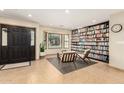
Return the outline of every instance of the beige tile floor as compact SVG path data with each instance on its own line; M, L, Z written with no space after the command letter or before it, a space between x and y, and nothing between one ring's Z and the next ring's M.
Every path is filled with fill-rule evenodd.
M19 68L6 70L0 71L0 83L10 83L14 84L18 83L25 84L30 83L28 84L44 83L42 84L46 83L48 84L55 83L53 84L59 83L63 84L64 83L74 84L78 83L82 84L91 83L96 83L100 84L107 83L124 83L124 71L113 68L109 66L105 63L99 62L97 64L86 67L70 73L64 75L59 72L55 67L46 60L46 58L42 58L41 60L34 61L31 66ZM47 57L49 57L48 55Z

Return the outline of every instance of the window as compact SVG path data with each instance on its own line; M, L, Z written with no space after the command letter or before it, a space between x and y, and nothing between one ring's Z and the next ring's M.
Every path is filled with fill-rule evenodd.
M45 32L43 33L44 41L44 46L46 50L47 48L47 32Z
M63 48L69 48L69 35L63 35Z
M51 49L65 48L65 49L69 48L69 35L68 34L64 34L52 33L48 33L48 48Z

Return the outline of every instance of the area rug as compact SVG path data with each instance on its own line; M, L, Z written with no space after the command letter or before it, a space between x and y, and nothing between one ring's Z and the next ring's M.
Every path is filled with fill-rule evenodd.
M63 74L66 74L73 71L83 68L90 66L97 63L97 62L92 61L90 64L88 64L84 62L82 61L84 60L79 59L75 62L75 66L73 62L67 63L59 63L59 61L57 57L53 57L51 58L47 58L48 61L55 67Z

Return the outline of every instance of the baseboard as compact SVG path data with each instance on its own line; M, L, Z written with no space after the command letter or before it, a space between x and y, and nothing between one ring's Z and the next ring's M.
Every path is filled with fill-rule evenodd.
M124 69L116 67L113 65L109 64L107 65L118 70L123 71L124 71Z

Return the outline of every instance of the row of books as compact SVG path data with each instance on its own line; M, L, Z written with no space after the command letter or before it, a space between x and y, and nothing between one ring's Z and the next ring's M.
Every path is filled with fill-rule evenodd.
M95 37L97 38L104 37L108 37L109 35L109 33L104 33L106 34L96 34Z
M70 40L72 40L72 42L79 42L79 37L74 37Z
M82 36L88 35L99 34L104 34L109 32L109 29L105 29L103 30L98 30L90 31L80 32L79 34Z
M102 24L100 25L92 26L88 28L88 30L92 30L101 29L108 28L110 26L107 24Z
M78 42L71 42L71 44L76 44L80 42Z
M83 42L103 42L107 41L105 42L109 41L109 38L98 38L100 39L96 38L91 38L93 39L87 38L80 38L80 41Z
M86 32L88 29L87 27L80 29L80 33Z
M108 61L108 56L102 55L93 54L89 54L89 57L96 59L103 60L104 61Z
M79 40L79 37L73 37L72 40Z
M101 30L95 30L94 32L95 34L100 33L105 34L103 33L108 33L109 31L109 29L105 29Z
M88 34L84 35L80 35L81 38L91 38L104 37L108 37L109 35L109 33L103 33L105 34L100 33L98 34L94 34L86 35Z
M101 54L108 55L108 51L95 50L92 50L89 52L94 53Z
M102 50L108 50L108 46L106 45L107 46L102 45L104 46L97 46L87 45L83 46L85 45L81 46L83 45L76 43L78 44L75 43L73 44L72 45L72 46L77 47L87 48L91 48L97 50L97 49Z
M105 46L103 45L108 46L109 44L109 42L97 42L96 46L97 45L100 46L98 45L102 45Z
M78 41L79 43L79 39L71 39L72 42Z
M79 37L79 34L73 34L72 37Z
M80 47L76 44L72 44L71 47Z
M79 43L72 43L72 46L75 47L79 47L84 49L88 48L96 50L101 50L105 51L109 50L109 47L106 45L98 46L86 45L84 46L83 44ZM103 43L103 42L102 41L102 43Z
M109 31L109 29L105 29L101 30L89 30L85 33L89 35L91 34L95 34L102 33L103 34L104 33L108 33ZM82 33L80 34L84 35L86 34Z
M72 31L72 35L78 34L78 30L74 30L76 31Z
M109 49L109 47L105 46L96 46L98 47L94 46L80 46L84 49L92 49L96 51L97 50L108 51Z
M82 46L83 49L92 49L92 46Z
M83 42L82 46L83 45L93 45L100 46L98 45L108 46L109 45L108 42Z
M103 25L99 25L90 27L85 27L81 29L80 28L80 32L84 32L88 30L92 31L93 30L103 29L103 30L108 28L110 26L106 24L101 24Z
M109 47L105 46L99 46L95 47L97 46L92 46L92 49L97 50L108 51L109 49Z
M101 25L90 27L81 28L81 29L73 31L72 34L78 34L80 31L80 34L84 34L85 35L84 31L85 33L86 31L88 35L89 34L93 34L100 33L108 32L110 30L106 27L109 27L105 24ZM105 29L104 30L104 28L105 28ZM88 31L89 32L87 32L87 31Z
M78 46L77 47L82 45L78 43L79 42L75 43L77 42L73 43L70 45L74 46Z

